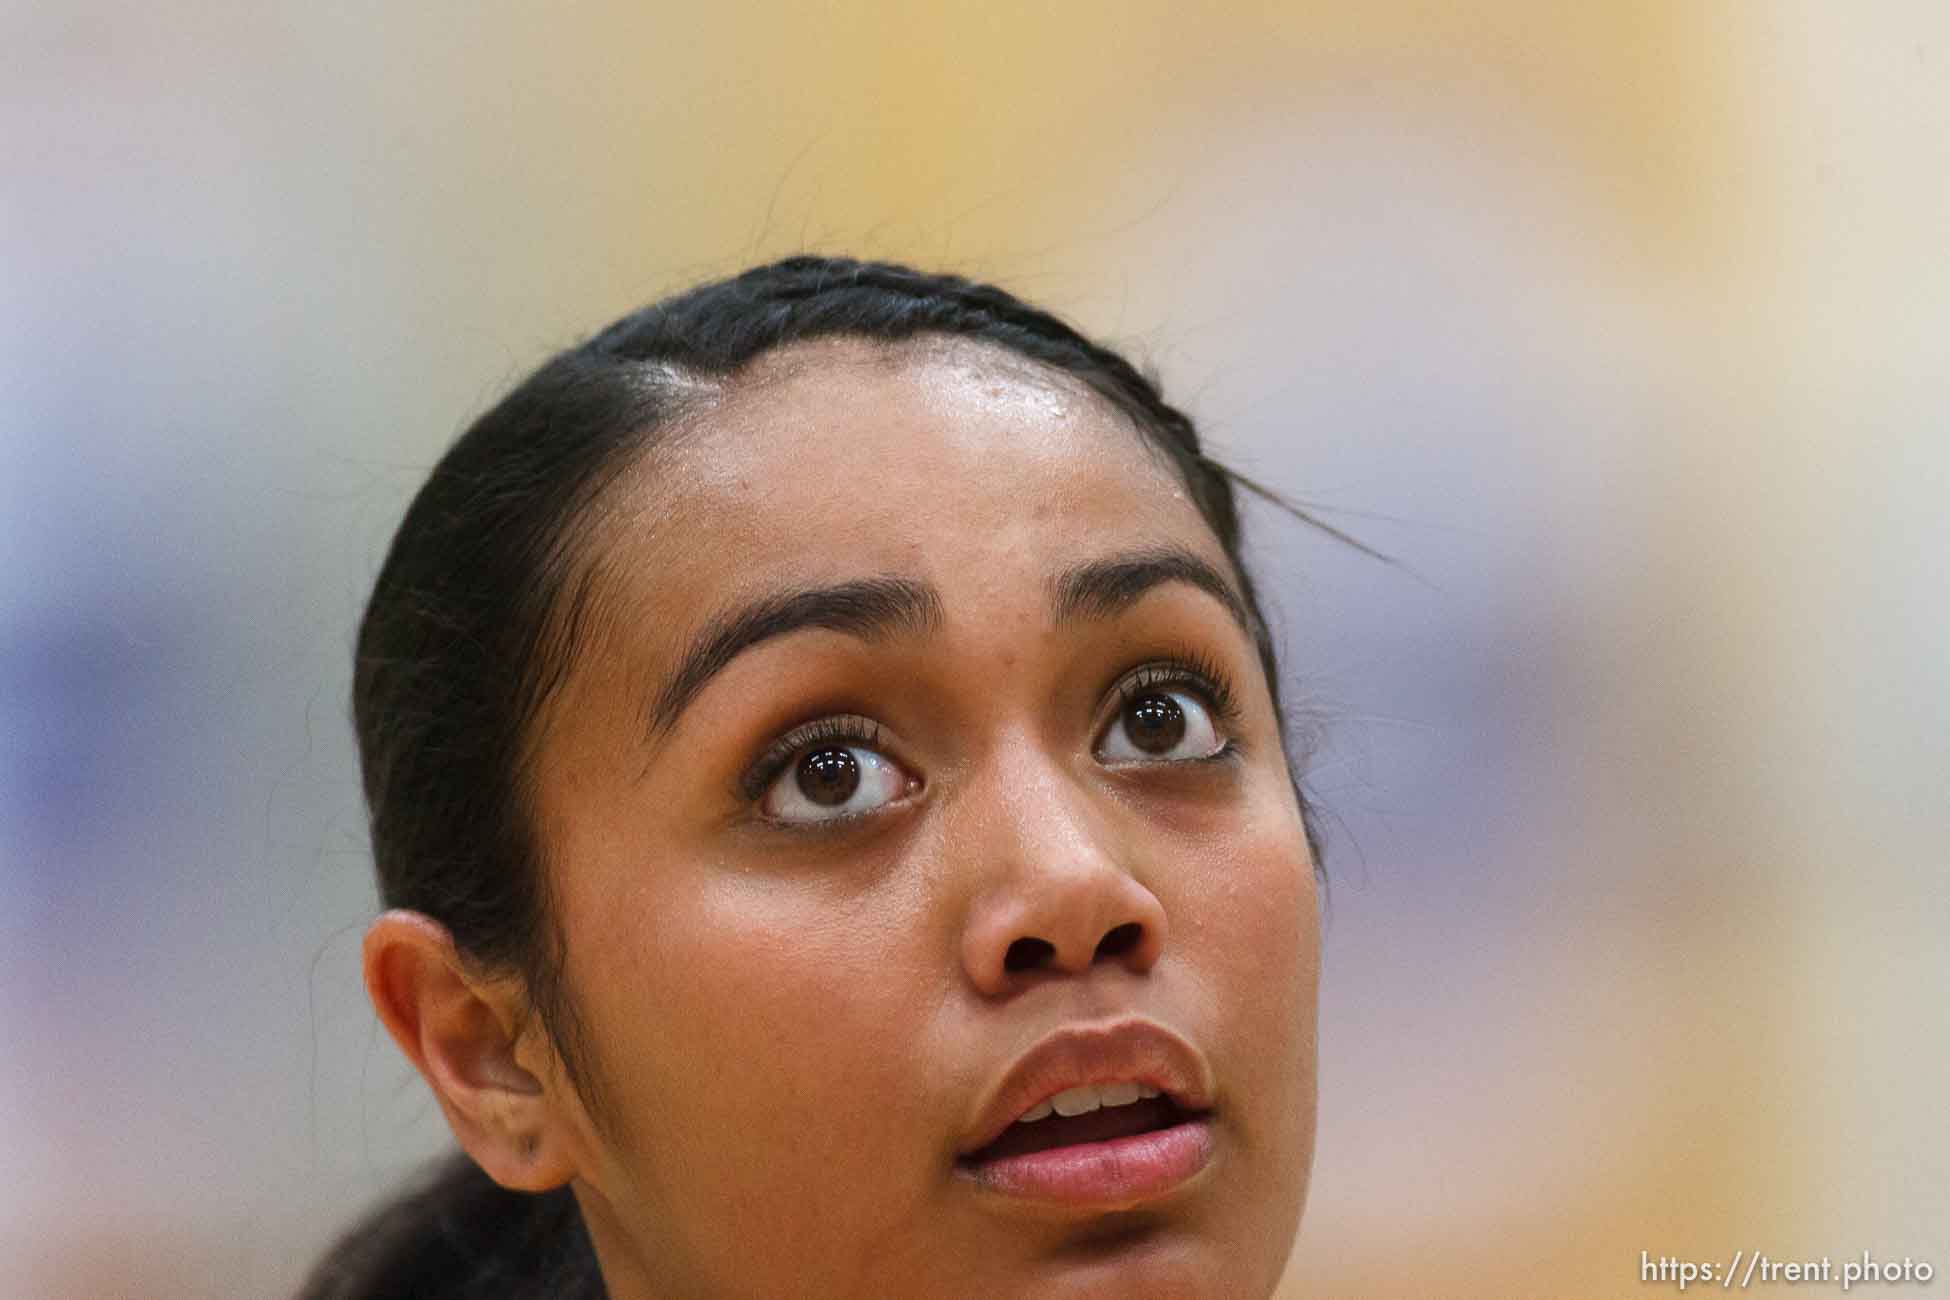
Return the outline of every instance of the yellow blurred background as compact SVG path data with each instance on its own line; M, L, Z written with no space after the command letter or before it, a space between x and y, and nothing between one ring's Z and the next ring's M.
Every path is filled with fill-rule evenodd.
M352 628L391 529L433 459L475 412L556 347L677 285L798 249L893 257L997 280L1152 362L1228 462L1302 499L1406 566L1378 566L1262 509L1250 517L1259 572L1282 621L1289 688L1322 736L1310 783L1332 818L1318 1164L1284 1298L1642 1296L1641 1256L1915 1259L1950 1271L1950 797L1950 522L1950 9L1938 3L780 4L0 4L0 1261L0 1293L33 1297L242 1297L286 1294L333 1231L444 1139L437 1113L373 1022L357 983L357 935L375 907L346 708Z

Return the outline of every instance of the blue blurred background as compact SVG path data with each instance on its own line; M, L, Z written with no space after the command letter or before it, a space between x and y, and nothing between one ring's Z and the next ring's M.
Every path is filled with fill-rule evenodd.
M284 1293L349 1214L445 1140L438 1114L366 1009L357 938L376 908L346 710L352 630L392 526L433 460L470 417L549 351L671 287L800 248L893 257L997 279L1152 362L1222 456L1404 562L1384 568L1261 508L1250 518L1296 701L1322 736L1310 782L1332 817L1319 1148L1312 1199L1283 1297L1640 1296L1640 1255L1950 1258L1950 862L1950 522L1950 9L1934 3L1547 3L806 5L109 3L0 4L0 1220L0 1292L31 1297L251 1297Z

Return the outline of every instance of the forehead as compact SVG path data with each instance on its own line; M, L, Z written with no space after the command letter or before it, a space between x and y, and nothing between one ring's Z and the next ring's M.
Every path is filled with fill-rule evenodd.
M816 582L895 573L949 587L1036 561L1071 562L1095 552L1173 541L1228 569L1222 550L1169 463L1122 414L1078 381L984 344L932 339L897 345L831 339L771 353L699 409L617 484L599 527L598 565L665 617L687 623L743 590L763 590L779 581Z

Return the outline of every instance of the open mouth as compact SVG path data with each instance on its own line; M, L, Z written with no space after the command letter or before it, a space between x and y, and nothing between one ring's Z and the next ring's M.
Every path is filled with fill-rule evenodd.
M1094 1214L1158 1201L1206 1182L1201 1176L1221 1165L1224 1134L1210 1102L1214 1092L1211 1066L1188 1040L1138 1016L1100 1026L1073 1026L1053 1032L1012 1064L988 1092L954 1163L958 1174L977 1185L989 1205L1030 1206L1030 1213L1067 1212Z
M1067 1116L1053 1112L1040 1119L1013 1122L994 1142L962 1159L968 1164L977 1165L1069 1147L1109 1142L1159 1131L1185 1123L1190 1117L1167 1097L1161 1095L1118 1106L1104 1106L1082 1114Z

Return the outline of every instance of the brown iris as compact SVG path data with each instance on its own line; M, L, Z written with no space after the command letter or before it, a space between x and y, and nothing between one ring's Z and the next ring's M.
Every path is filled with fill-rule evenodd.
M848 749L835 747L816 750L806 755L798 765L797 782L803 794L814 803L828 807L844 804L856 791L860 782L859 763Z
M1175 700L1164 694L1150 694L1135 699L1126 705L1124 716L1128 736L1138 749L1155 754L1167 752L1183 740L1186 724L1184 712Z

